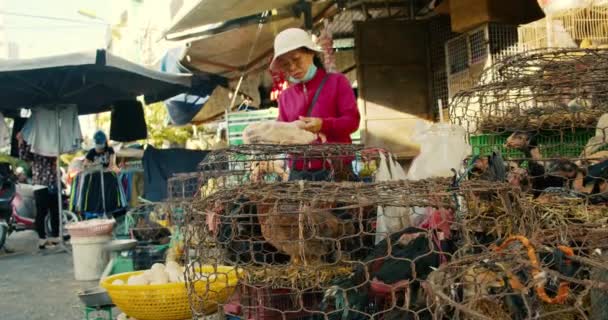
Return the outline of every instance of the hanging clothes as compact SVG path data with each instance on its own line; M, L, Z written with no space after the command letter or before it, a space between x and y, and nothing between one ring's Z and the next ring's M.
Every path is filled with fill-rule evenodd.
M111 215L127 207L127 203L125 194L117 175L113 172L93 171L85 171L77 175L74 179L72 185L72 195L70 201L70 207L72 211L96 214L104 214Z
M17 135L23 128L28 119L19 117L20 118L14 118L13 121L13 125L11 137L11 149L10 153L11 157L18 158L19 158L19 142L17 138Z
M139 204L139 198L143 196L144 194L144 173L142 169L142 172L138 172L133 175L133 178L131 182L131 197L129 201L130 208L131 207L137 207Z
M26 161L31 162L32 178L32 184L37 185L47 186L49 193L57 193L57 169L56 165L57 157L48 157L33 153L30 146L24 142L20 147L19 152L19 159Z
M24 139L31 147L32 153L48 157L56 157L61 154L74 152L80 148L83 141L81 130L78 118L77 107L74 105L49 105L49 108L33 108L31 117L29 118L21 132Z
M167 189L168 179L177 173L184 173L197 171L199 163L206 157L209 151L200 151L181 149L156 149L149 145L144 153L143 162L145 176L144 183L144 189L145 193L144 198L150 201L162 201L167 199Z
M84 181L83 200L81 208L83 212L90 213L110 213L121 207L120 204L119 188L120 188L117 180L113 174L109 172L102 173L92 173L85 176Z
M4 147L8 145L10 143L11 137L9 133L9 130L6 124L4 116L1 112L0 115L0 147Z
M112 108L111 118L110 139L119 142L127 142L146 139L147 137L147 127L145 119L144 112L142 105L138 100L126 100L124 101L117 101Z
M139 197L143 195L144 179L144 175L143 170L133 170L129 169L127 170L123 170L119 175L119 180L123 188L125 195L126 202L128 203L129 207L136 207L139 201Z

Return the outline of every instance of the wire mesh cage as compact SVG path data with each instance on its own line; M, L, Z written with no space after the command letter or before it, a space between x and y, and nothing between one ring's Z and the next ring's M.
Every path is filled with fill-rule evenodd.
M379 163L381 150L354 144L275 145L248 145L232 146L225 149L211 151L199 167L199 173L194 173L177 175L169 180L169 196L171 201L177 201L191 199L197 196L207 196L219 188L227 188L239 185L263 181L268 183L299 179L318 181L372 181Z
M589 250L574 248L566 245L549 246L537 241L530 240L524 236L512 236L498 242L482 254L465 256L444 265L429 276L429 285L439 307L435 311L440 317L466 319L529 319L533 318L552 319L604 319L607 313L606 304L608 297L608 266L606 256L594 255Z
M451 120L467 129L474 152L471 179L485 179L498 176L530 194L520 199L522 212L507 212L495 207L468 201L468 211L460 223L488 235L486 245L459 257L432 274L429 281L435 301L440 307L434 311L441 317L456 317L464 319L605 319L608 294L605 248L606 244L606 176L607 159L602 150L605 146L606 96L604 60L608 57L604 50L562 49L545 49L521 53L499 61L486 71L488 82L456 95L451 106Z
M520 49L523 51L553 47L600 47L608 44L608 5L579 8L565 10L552 14L548 17L539 20L519 27L518 32Z
M500 75L501 80L491 82L457 94L452 101L450 120L466 128L475 156L473 173L482 178L485 173L503 167L507 180L540 201L544 199L574 199L584 201L580 204L567 207L587 209L581 204L603 204L607 202L608 155L606 151L606 129L608 125L608 114L606 71L608 52L602 49L546 49L521 53L502 60L492 66L492 72Z
M346 182L312 182L298 181L244 184L233 188L220 189L204 198L194 198L185 218L194 227L185 233L189 243L196 243L189 261L189 269L202 265L235 266L242 270L237 293L224 307L225 312L246 319L339 319L346 314L353 319L400 319L431 316L431 311L424 294L422 283L433 268L450 259L456 248L471 248L484 245L479 232L458 222L475 207L465 203L491 203L505 212L522 214L519 192L509 184L484 181L465 181L456 186L450 178L415 181L399 181L368 183ZM200 280L194 272L186 272L191 306L207 299L205 292L198 292L193 284ZM202 314L194 308L194 314Z
M599 118L608 110L607 97L606 66L604 61L608 58L608 50L561 49L559 50L540 50L523 53L504 59L492 67L492 72L500 74L503 80L486 84L459 93L453 99L451 107L451 117L452 121L466 128L470 135L475 135L471 141L474 147L481 148L499 147L503 153L510 152L501 146L513 132L525 132L535 136L545 157L576 156L582 152L588 140L595 135ZM569 147L573 150L567 151L562 149Z

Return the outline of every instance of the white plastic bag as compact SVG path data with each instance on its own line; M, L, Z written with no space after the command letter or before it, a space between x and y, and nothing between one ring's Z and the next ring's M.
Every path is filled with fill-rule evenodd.
M428 124L421 121L417 125L415 132L411 139L421 146L421 152L413 161L407 176L411 180L419 180L434 177L449 177L454 175L452 169L459 170L461 167L465 158L471 154L471 148L465 140L465 130L461 127L444 123Z
M399 207L387 207L379 206L377 212L376 233L376 243L382 241L385 237L391 233L397 232L409 226L410 226L409 208ZM406 178L406 174L400 164L396 162L390 154L386 156L381 151L380 156L380 162L376 176L376 181L386 181L403 180Z
M264 122L253 123L246 127L243 132L243 140L245 144L307 144L311 143L317 139L317 135L314 134L301 128L304 122L298 121L289 123L276 121L262 121Z
M408 174L408 180L418 180L436 177L450 177L454 174L452 169L459 170L461 167L465 158L471 154L471 147L466 142L464 128L453 125L441 123L432 124L421 121L416 124L416 128L412 139L421 146L421 152L413 161ZM419 207L414 207L411 212L411 224L418 227L428 218L428 213L433 211L429 208Z

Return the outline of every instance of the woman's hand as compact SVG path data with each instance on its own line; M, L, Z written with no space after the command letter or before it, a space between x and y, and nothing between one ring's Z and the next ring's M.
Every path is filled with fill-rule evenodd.
M301 117L298 119L304 123L302 127L301 128L310 132L315 133L319 133L322 127L323 121L321 118L307 117Z

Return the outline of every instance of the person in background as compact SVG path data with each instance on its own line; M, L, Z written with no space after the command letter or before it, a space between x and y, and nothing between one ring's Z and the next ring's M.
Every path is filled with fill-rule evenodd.
M57 157L48 157L32 153L30 147L19 132L16 137L19 145L19 157L23 160L31 163L32 177L32 184L35 185L47 186L48 195L36 201L36 208L35 227L39 238L38 249L46 249L60 243L59 232L59 210L58 195L61 191L57 189L57 169L56 165ZM49 238L47 238L45 223L45 217L50 213L51 215L51 224L52 230Z
M328 73L325 69L321 60L317 55L321 51L314 43L310 35L305 30L293 28L283 31L276 36L274 44L274 57L271 63L271 69L284 71L292 85L281 93L278 100L279 108L278 121L289 122L300 121L300 127L313 133L325 136L327 143L337 143L348 144L352 143L350 136L359 128L360 116L353 90L347 78L339 73ZM331 174L326 161L316 160L305 161L297 159L291 166L289 180L309 180L318 181L331 179ZM340 169L336 170L335 163L330 165L337 181L339 175L350 178L354 177L351 164L352 159L344 159ZM343 175L335 171L342 171Z
M85 159L85 166L93 166L100 165L105 169L118 170L116 166L116 158L115 153L113 148L109 146L106 134L102 130L95 132L93 139L96 146L88 152Z

